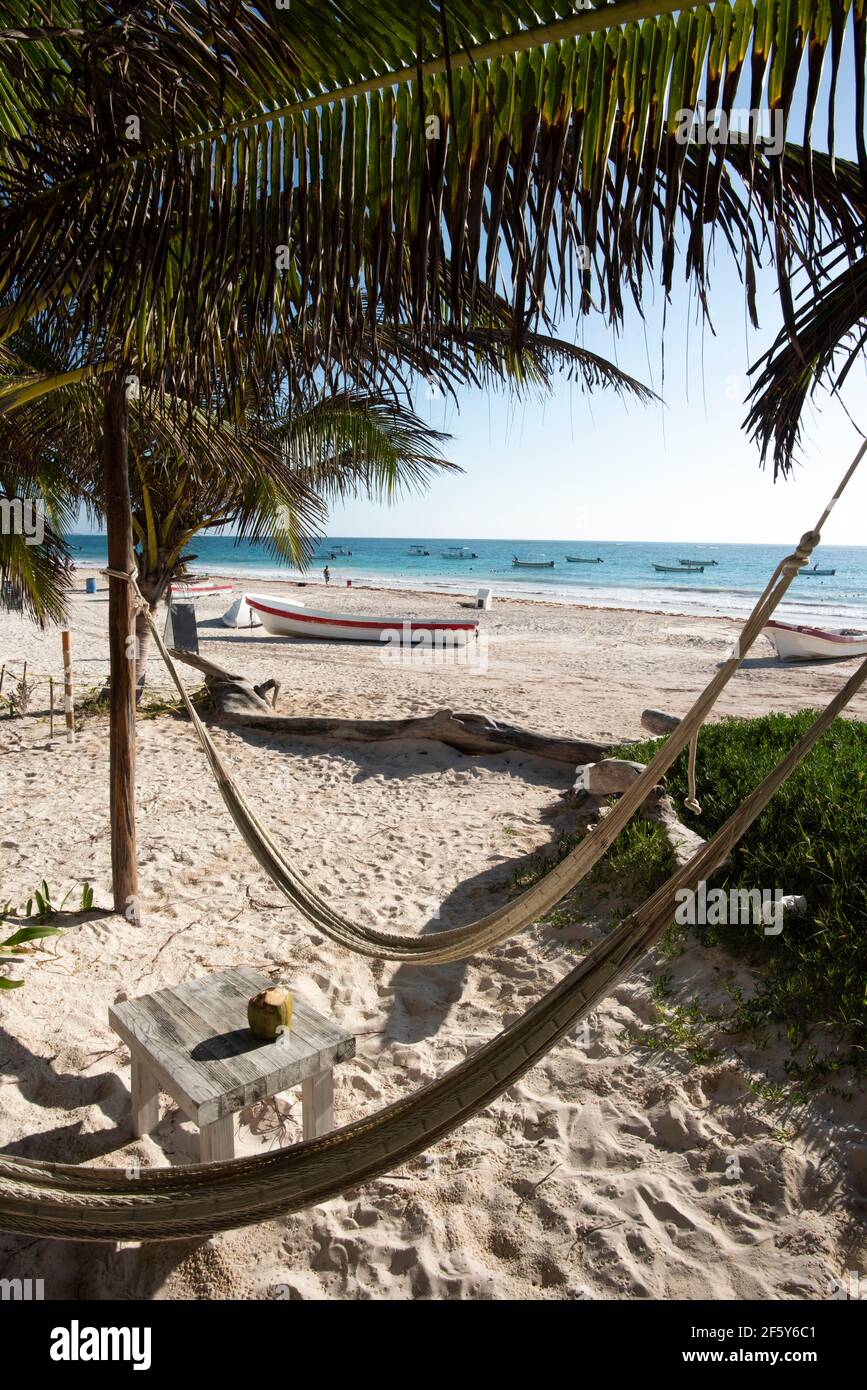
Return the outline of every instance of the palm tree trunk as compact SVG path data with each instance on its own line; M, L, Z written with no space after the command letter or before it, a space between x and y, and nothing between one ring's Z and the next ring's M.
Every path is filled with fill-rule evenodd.
M136 615L135 625L136 641L136 703L140 704L143 694L146 681L148 660L151 643L151 630L144 612L139 610ZM156 614L156 604L150 603L149 608L151 616Z
M131 587L121 579L109 579L110 715L110 818L113 902L116 911L139 922L139 908L135 829L135 779L136 741L133 630L133 603ZM107 380L104 392L103 466L109 567L129 574L133 567L133 539L128 471L128 408L124 377L113 373Z

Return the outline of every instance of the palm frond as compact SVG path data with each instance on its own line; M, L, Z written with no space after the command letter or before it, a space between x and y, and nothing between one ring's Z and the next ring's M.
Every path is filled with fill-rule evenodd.
M187 398L245 378L256 338L268 342L296 383L311 382L333 362L350 369L362 343L389 322L434 356L446 331L453 341L474 328L477 298L484 288L509 296L514 347L550 324L554 305L621 314L624 285L639 299L644 266L655 257L666 291L671 287L680 216L727 225L732 205L720 193L720 163L709 158L698 182L685 180L681 113L703 101L730 116L745 74L751 74L750 105L787 121L805 53L810 94L825 64L836 81L850 9L856 56L856 111L863 110L865 13L862 0L720 0L712 6L662 0L623 0L575 14L568 5L422 0L417 11L398 0L371 6L356 0L295 0L287 10L238 5L235 0L175 0L134 9L120 21L108 4L64 2L60 20L38 37L9 35L0 49L0 80L14 92L0 167L0 296L18 312L48 313L94 360L109 349L134 369L171 362L174 390ZM778 206L785 195L785 159L770 154ZM708 257L695 245L689 269L704 290ZM10 7L22 32L33 28L26 0ZM816 115L816 100L808 100L803 143L809 151Z
M803 303L795 310L793 335L783 328L768 353L751 369L755 380L749 395L750 407L744 425L759 445L763 461L769 454L773 457L774 476L789 472L801 439L804 406L822 385L837 393L867 345L867 253L851 264L841 255L842 269L817 287L809 279L805 285Z

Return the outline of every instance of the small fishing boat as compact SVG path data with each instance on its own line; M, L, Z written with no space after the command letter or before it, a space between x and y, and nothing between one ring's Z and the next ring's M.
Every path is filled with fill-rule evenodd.
M375 618L364 615L352 616L310 609L301 603L261 594L246 594L248 607L260 617L266 632L276 636L376 642L390 639L401 644L422 644L448 641L455 644L464 644L478 635L479 619L409 619L396 616Z
M243 594L230 607L220 620L224 625L231 628L252 627L258 627L262 625L260 617L251 610Z
M836 575L836 568L819 568L817 565L812 567L803 567L799 572L799 577L826 577Z
M762 630L763 634L774 646L780 660L802 660L835 659L867 656L867 631L852 629L838 629L828 630L802 625L791 625L771 619Z
M171 584L171 591L173 595L201 595L233 590L235 586L231 583L225 583L194 581L188 582L176 581Z
M452 546L441 552L442 558L449 560L459 560L474 559L478 558L477 553L473 552L466 546Z
M568 562L573 563L596 564L604 563L601 557L581 557L568 555L565 557Z
M699 565L694 565L684 566L680 564L676 566L670 566L653 563L654 570L661 573L679 574L698 573L703 573L703 566Z
M522 560L514 555L512 563L513 567L529 569L553 569L555 564L554 560L534 561Z
M408 548L406 554L409 556L426 557L430 555L430 551L420 545L413 545Z
M715 559L697 559L678 559L678 565L686 567L709 566L717 566L719 562Z

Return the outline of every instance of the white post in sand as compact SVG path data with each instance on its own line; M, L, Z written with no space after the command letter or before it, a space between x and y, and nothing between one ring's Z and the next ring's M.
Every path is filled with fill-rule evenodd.
M62 630L62 641L64 676L64 708L68 743L75 743L75 729L73 695L71 650L71 640L69 630Z

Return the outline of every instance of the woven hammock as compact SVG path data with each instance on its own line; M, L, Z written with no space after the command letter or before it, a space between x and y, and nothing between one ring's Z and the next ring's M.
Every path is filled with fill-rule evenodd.
M733 653L708 684L689 711L602 823L546 876L507 905L474 922L430 935L384 933L340 915L318 891L302 877L252 810L226 766L192 702L174 662L143 599L144 609L155 641L188 712L228 810L243 839L266 874L316 930L350 951L383 959L429 965L461 960L489 949L537 922L585 878L671 766L687 743L691 743L690 770L694 776L696 734L721 693L818 542L818 532L806 533L795 552L780 562L773 577L743 629ZM688 804L696 807L692 785Z
M325 1201L403 1164L457 1128L507 1090L611 991L662 935L671 923L676 891L710 876L819 738L867 680L866 660L793 748L697 854L603 940L562 981L510 1027L437 1080L403 1100L328 1135L263 1156L189 1167L146 1170L132 1178L122 1169L97 1169L0 1157L0 1229L46 1238L150 1241L204 1236L265 1220Z
M867 681L865 660L795 745L704 846L586 956L579 965L516 1022L440 1078L402 1100L330 1134L267 1155L193 1167L146 1170L131 1178L125 1170L100 1169L0 1157L0 1229L44 1238L153 1241L197 1237L270 1219L329 1199L405 1163L467 1121L511 1086L591 1011L651 948L671 923L676 892L710 877L825 731ZM740 646L708 687L709 692L749 646L747 639L765 601L775 606L791 579L791 565L815 548L819 527L780 566L744 630ZM821 526L867 449L866 440L821 519ZM198 731L200 724L178 675L173 673ZM203 727L199 734L209 758L219 759ZM542 882L562 881L556 869ZM670 737L663 751L683 732L679 727ZM646 771L660 776L655 758ZM156 634L171 671L174 666Z
M804 534L794 552L779 563L745 624L728 660L722 664L680 723L600 825L541 880L505 906L470 924L425 935L384 933L341 915L301 876L258 819L225 766L218 751L192 703L177 668L135 583L135 576L111 570L105 572L132 584L138 605L145 614L158 649L181 696L229 812L246 844L270 879L317 930L348 950L387 960L436 965L461 960L491 948L539 921L568 893L575 889L600 859L689 742L690 746L688 806L695 810L695 762L698 731L756 639L819 542L821 529L867 450L867 441L860 447L814 529Z

